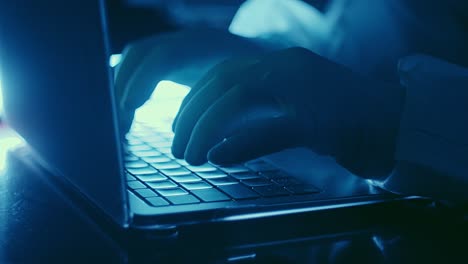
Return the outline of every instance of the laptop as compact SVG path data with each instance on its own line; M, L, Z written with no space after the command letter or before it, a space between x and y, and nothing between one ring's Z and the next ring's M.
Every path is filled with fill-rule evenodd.
M222 166L207 164L200 166L190 166L183 160L175 159L169 151L173 135L169 128L172 116L165 111L171 108L174 114L187 89L169 81L161 82L153 97L138 113L134 126L123 143L120 135L114 95L112 69L109 65L110 57L104 1L73 1L51 0L46 2L36 1L21 7L13 1L3 1L0 5L1 46L0 51L2 78L7 121L27 142L33 157L63 189L65 193L98 219L103 220L121 234L131 234L139 240L162 242L217 236L216 244L223 239L240 243L266 241L274 237L271 231L297 235L298 227L323 233L327 227L348 225L356 227L356 223L367 223L355 208L374 207L378 205L398 203L414 198L392 195L351 174L326 157L322 157L305 148L290 149L241 164ZM305 226L300 219L309 219ZM152 105L162 109L151 110ZM156 118L154 113L164 113Z

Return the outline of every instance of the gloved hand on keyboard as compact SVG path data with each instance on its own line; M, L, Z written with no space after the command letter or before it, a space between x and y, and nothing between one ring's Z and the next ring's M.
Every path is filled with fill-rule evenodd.
M121 61L115 71L115 91L119 110L119 114L122 132L126 133L130 128L134 115L135 109L141 106L148 100L157 84L163 80L169 80L181 84L191 86L212 67L224 59L235 56L259 54L273 48L270 43L234 35L222 30L203 28L182 31L160 35L145 39L129 44L123 52Z
M394 150L404 99L404 91L402 87L378 82L359 75L342 66L338 65L302 48L294 48L274 52L258 57L228 60L211 69L192 89L183 102L173 126L175 136L172 148L175 158L185 158L190 164L204 164L207 160L219 164L241 162L290 147L306 146L319 153L332 156L343 166L357 175L372 178L388 176L394 165Z

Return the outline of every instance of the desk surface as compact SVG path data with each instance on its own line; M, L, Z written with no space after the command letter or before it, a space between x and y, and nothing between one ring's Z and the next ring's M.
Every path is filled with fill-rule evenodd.
M0 173L0 263L36 263L75 262L88 263L99 259L108 263L142 262L142 256L131 252L114 241L87 217L74 208L54 190L52 186L40 177L31 169L13 155L6 155L6 166ZM327 241L305 240L300 243L283 244L255 249L256 257L245 255L246 259L256 259L252 263L409 263L417 262L434 263L442 262L451 263L460 258L468 259L466 248L468 244L467 221L463 219L463 214L454 210L441 207L423 209L417 225L394 225L384 226L382 231L363 236L349 237L340 241ZM0 148L3 153L7 144L1 140L11 135L0 129ZM222 258L215 262L223 264ZM11 148L16 144L9 144Z

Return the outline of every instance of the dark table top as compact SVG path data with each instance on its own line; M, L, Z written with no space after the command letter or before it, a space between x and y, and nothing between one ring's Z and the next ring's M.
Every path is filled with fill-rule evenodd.
M139 251L131 250L114 240L89 218L78 210L49 183L37 175L36 171L12 154L4 155L6 149L15 146L11 139L5 140L10 135L2 131L0 135L0 160L0 171L0 263L93 263L97 262L110 263L165 262L171 259L148 259ZM418 263L468 263L468 226L465 211L453 207L432 204L421 209L416 218L414 216L405 223L405 215L399 215L400 221L393 224L387 223L380 228L365 234L353 235L339 239L302 239L293 243L281 243L258 247L249 254L244 254L244 261L235 262L232 258L233 263ZM209 262L224 263L227 258L221 257L208 260L194 259L192 263L205 263ZM178 259L186 253L182 248L173 259Z

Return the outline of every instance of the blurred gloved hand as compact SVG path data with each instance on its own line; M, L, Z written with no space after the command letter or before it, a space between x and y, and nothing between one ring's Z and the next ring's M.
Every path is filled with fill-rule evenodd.
M329 61L305 49L293 48L275 52L255 58L248 58L225 61L212 69L195 85L184 100L173 125L175 135L172 150L175 157L184 158L191 164L202 164L208 160L217 164L226 164L245 161L259 156L295 146L306 146L319 153L332 156L343 166L357 175L372 178L387 176L394 166L394 151L401 112L404 100L404 89L399 86L380 83L356 74L344 67Z
M115 72L115 91L118 103L121 128L123 133L128 132L133 119L135 110L146 102L149 98L158 82L162 80L170 80L182 84L190 86L196 81L214 65L227 58L234 56L258 54L265 50L271 48L265 43L260 43L256 40L237 36L222 30L204 28L180 31L156 36L129 44L122 54L122 59Z

